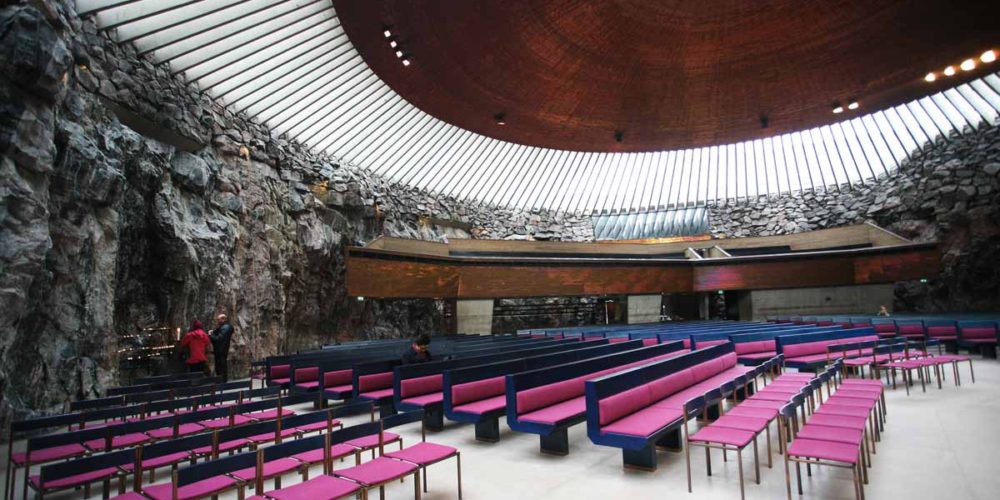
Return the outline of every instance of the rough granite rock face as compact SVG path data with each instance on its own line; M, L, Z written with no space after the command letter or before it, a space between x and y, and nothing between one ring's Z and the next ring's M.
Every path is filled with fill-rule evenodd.
M103 387L121 382L117 367L118 336L157 326L183 327L196 318L208 322L217 311L229 312L237 331L231 355L231 372L242 373L251 359L354 337L383 338L440 330L445 309L440 301L349 301L344 285L344 248L384 235L426 239L471 236L443 221L454 221L482 238L528 237L561 238L552 229L574 227L574 239L590 238L588 220L573 216L488 209L399 187L270 134L264 127L222 107L137 54L132 46L114 44L89 21L77 19L68 1L36 0L0 8L0 62L7 70L0 74L0 398L0 425L33 412L59 410L69 400L98 395Z
M122 379L117 367L118 335L153 326L181 326L226 310L237 328L230 370L239 374L251 359L343 338L384 338L440 329L446 309L437 301L349 301L344 288L344 247L385 235L424 239L456 238L592 240L589 216L491 207L438 196L393 184L333 158L318 155L221 106L126 45L114 44L89 21L76 18L69 0L29 0L0 7L0 133L0 424L37 412L59 410L68 400L94 396ZM710 208L714 236L783 234L871 220L916 240L941 239L945 250L945 278L929 285L902 283L897 292L899 310L996 309L1000 154L997 127L988 125L973 133L928 145L900 165L901 173L866 186L715 204ZM595 322L584 306L566 321Z
M711 232L714 237L740 237L785 234L870 222L914 241L940 241L943 269L941 278L928 283L906 282L897 284L895 310L916 312L993 311L1000 309L1000 162L1000 126L983 122L974 130L968 129L925 145L902 161L897 172L879 177L875 182L822 191L795 193L715 204L709 208Z

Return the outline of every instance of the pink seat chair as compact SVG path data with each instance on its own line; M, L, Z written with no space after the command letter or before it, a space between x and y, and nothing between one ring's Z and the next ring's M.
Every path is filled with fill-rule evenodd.
M453 457L456 459L457 474L458 480L457 490L458 498L462 499L461 460L460 451L453 447L426 442L426 436L423 424L423 410L418 410L395 415L382 419L383 430L412 422L421 422L421 442L394 452L384 453L385 457L398 460L418 466L423 476L423 491L427 493L427 467Z
M753 448L756 484L760 483L760 477L758 451L756 438L759 431L747 430L740 428L711 424L700 429L692 435L689 428L689 419L703 413L706 408L706 399L703 395L687 401L683 406L683 412L681 417L685 447L685 457L687 469L688 489L692 493L692 483L690 458L692 446L699 446L706 449L706 457L707 473L711 477L711 449L722 449L724 458L727 451L736 451L739 475L741 499L745 498L744 476L743 472L742 455L744 449L752 444ZM762 422L766 428L766 421L744 417L734 417L727 422L731 425L743 427L755 427L755 424Z
M806 464L807 468L813 465L851 469L856 500L864 500L863 478L865 473L862 452L862 443L850 439L859 429L825 428L813 423L816 415L803 428L813 426L801 436L796 434L798 410L802 406L804 399L797 397L793 402L782 408L779 420L779 438L783 443L786 451L784 457L787 498L792 499L790 463L795 463L798 493L802 494L801 464Z

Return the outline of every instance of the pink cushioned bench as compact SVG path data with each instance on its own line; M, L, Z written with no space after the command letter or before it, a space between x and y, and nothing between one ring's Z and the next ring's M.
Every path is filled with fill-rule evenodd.
M828 353L827 348L832 345L871 341L878 341L879 337L872 327L867 327L831 332L803 334L777 337L776 346L778 353L784 355L786 366L802 369L807 369L819 366L825 366L828 361L842 357L843 353Z
M276 385L283 386L291 382L291 365L285 364L283 365L274 365L270 367L268 381L268 385Z
M757 365L775 356L776 352L775 342L772 338L771 340L762 340L747 342L740 342L734 343L735 354L737 355L737 362L747 365Z
M638 369L587 381L585 401L588 435L595 444L623 448L623 459L626 467L651 470L656 468L656 445L680 448L679 428L683 421L683 407L685 402L732 381L755 368L737 365L737 357L732 342L697 350L679 357L645 365Z
M617 373L648 364L679 356L685 352L680 342L671 342L563 365L506 376L506 405L507 421L510 428L516 431L540 434L541 452L564 455L568 453L568 427L584 421L586 412L584 389L587 380Z
M997 327L996 323L989 321L964 321L959 323L958 328L958 347L965 348L971 350L978 350L983 357L995 358L997 356L996 349L998 344Z

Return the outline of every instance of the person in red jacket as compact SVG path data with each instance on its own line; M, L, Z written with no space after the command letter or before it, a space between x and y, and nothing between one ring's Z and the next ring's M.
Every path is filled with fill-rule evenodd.
M188 356L184 363L188 366L190 372L202 372L207 373L208 369L206 351L207 346L210 345L210 338L204 330L202 323L198 320L194 320L189 331L183 337L180 344L180 349L187 349Z

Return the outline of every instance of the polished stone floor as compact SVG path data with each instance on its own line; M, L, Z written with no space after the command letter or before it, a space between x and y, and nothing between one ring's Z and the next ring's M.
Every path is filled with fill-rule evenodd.
M908 398L902 388L887 391L889 413L883 438L874 457L866 492L867 499L994 499L1000 487L1000 362L980 359L975 357L976 384L970 382L967 364L963 369L963 386L954 387L950 374L942 390L930 386L925 394L917 386ZM587 438L583 423L570 430L570 455L559 457L539 454L537 436L511 432L503 423L501 441L492 445L474 441L472 426L449 423L443 432L428 433L428 441L455 446L461 450L464 499L565 499L656 498L739 499L737 468L734 460L724 463L716 450L713 460L713 477L706 477L704 453L692 454L694 494L686 492L684 454L661 452L659 470L649 473L622 469L620 450L593 445ZM853 499L851 476L848 470L826 468L813 471L813 477L804 477L804 499ZM744 457L748 499L785 498L785 480L781 457L775 451L773 470L762 466L761 485L753 484L752 458ZM456 498L456 468L453 460L434 465L429 472L429 492L423 495L427 499ZM408 479L405 484L395 483L385 490L388 499L413 497L413 485ZM419 428L414 423L401 431L407 445L420 439ZM46 498L81 498L82 492L48 494ZM299 477L290 475L283 480L286 486L297 482ZM347 425L363 421L361 417L348 419ZM99 485L92 497L100 497ZM237 498L234 492L221 498Z

